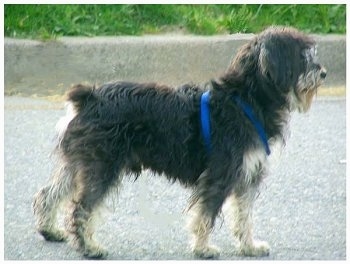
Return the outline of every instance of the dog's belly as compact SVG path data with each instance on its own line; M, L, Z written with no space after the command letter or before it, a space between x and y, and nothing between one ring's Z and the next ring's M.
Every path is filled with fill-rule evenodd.
M193 185L197 180L205 168L204 162L200 155L193 153L189 154L189 152L182 149L183 152L175 147L167 149L159 148L154 148L150 149L145 147L139 149L132 154L134 161L142 167L142 169L149 169L158 174L164 174L168 178L172 180L179 180L182 184L189 185Z

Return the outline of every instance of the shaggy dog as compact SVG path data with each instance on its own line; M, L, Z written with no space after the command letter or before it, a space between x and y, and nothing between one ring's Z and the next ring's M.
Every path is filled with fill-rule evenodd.
M140 175L143 169L149 169L158 174L163 174L172 181L177 181L193 190L189 203L190 218L189 227L193 237L192 251L199 258L216 258L219 253L217 248L209 244L209 236L224 202L230 203L232 232L239 242L237 253L248 256L261 256L269 254L269 245L265 242L254 240L252 232L252 209L259 185L266 174L270 149L275 143L284 143L284 136L291 112L296 109L303 113L308 110L320 84L326 76L326 70L316 62L315 40L293 28L270 27L242 46L224 74L216 80L212 80L203 86L189 84L174 88L154 83L117 82L105 84L98 88L82 85L75 86L68 94L68 114L57 123L58 141L55 151L58 157L58 163L50 184L40 190L35 196L33 204L37 230L48 241L63 241L68 238L83 255L89 258L104 258L108 254L93 239L93 214L109 192L120 183L123 175ZM56 223L57 209L63 200L68 200L65 230L59 230Z

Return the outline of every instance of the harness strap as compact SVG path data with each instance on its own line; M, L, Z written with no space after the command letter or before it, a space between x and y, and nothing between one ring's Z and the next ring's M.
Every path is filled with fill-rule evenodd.
M238 105L242 109L246 116L247 116L254 126L260 138L264 145L267 155L270 155L271 152L268 144L268 140L264 129L262 125L259 121L255 116L251 107L240 98L241 97L235 96L234 99Z
M210 134L211 136L210 125L210 111L209 106L210 92L208 91L203 93L201 97L201 105L200 109L201 121L201 128L204 141L208 154L211 152L211 139ZM262 125L259 121L255 116L251 107L246 103L238 96L234 96L233 98L237 104L242 110L248 118L252 123L256 130L261 140L264 145L267 155L270 155L271 152L269 146L267 137L264 129Z
M201 123L202 133L204 140L205 145L207 149L208 154L209 153L211 152L211 148L210 133L211 135L210 126L210 117L209 102L210 94L208 90L207 92L203 93L201 97L201 109L200 107Z

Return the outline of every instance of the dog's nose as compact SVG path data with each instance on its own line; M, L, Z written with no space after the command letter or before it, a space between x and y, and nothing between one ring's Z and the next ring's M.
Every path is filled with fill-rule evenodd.
M321 70L320 77L323 79L325 79L327 74L327 72L323 67Z

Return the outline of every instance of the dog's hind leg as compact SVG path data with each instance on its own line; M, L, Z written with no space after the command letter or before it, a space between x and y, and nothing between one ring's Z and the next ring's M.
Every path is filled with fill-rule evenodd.
M113 182L118 179L118 171L112 168L115 167L103 162L91 162L87 165L82 165L74 176L74 182L75 188L70 205L70 209L65 222L67 230L72 236L72 244L88 258L98 259L106 257L108 253L95 242L93 238L94 231L95 213L97 208L102 202L111 186L117 184Z
M60 242L66 240L67 235L65 231L58 229L57 224L57 213L59 206L62 202L68 195L72 186L71 185L71 180L68 169L64 166L59 166L54 172L52 180L50 184L44 187L35 194L32 206L36 220L36 227L38 231L46 240L51 241L55 241Z

